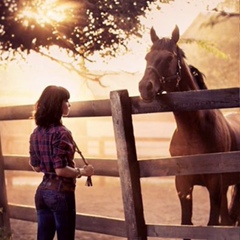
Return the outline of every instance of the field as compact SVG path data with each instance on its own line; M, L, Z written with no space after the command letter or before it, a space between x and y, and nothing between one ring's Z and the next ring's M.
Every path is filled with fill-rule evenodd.
M116 218L124 218L120 182L118 178L108 177L102 177L94 176L93 181L94 187L85 187L85 179L83 178L78 181L76 193L77 212L82 213L98 215ZM174 177L163 177L161 178L155 178L141 179L142 196L144 207L144 214L146 223L167 224L180 224L180 206L174 184ZM8 202L35 206L34 205L34 192L41 178L37 173L27 173L27 175L15 172L13 173L7 173L7 186ZM209 203L207 189L196 185L194 189L194 200L193 221L195 225L206 225L208 220ZM36 234L37 224L13 219L11 219L11 224L13 235L13 240L36 240ZM121 240L125 238L111 236L100 234L86 232L76 231L76 240L99 240ZM153 239L157 238L148 238Z

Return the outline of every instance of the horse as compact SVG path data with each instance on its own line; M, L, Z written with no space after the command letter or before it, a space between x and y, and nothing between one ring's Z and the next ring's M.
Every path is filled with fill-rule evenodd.
M240 150L240 114L234 113L224 116L222 112L218 109L211 109L209 110L175 111L173 113L176 123L176 128L171 139L169 150L171 156L182 156L223 152L236 151ZM163 93L182 91L190 91L207 89L203 74L196 68L187 64L184 51L178 46L179 34L179 29L176 25L172 33L171 38L159 38L154 29L155 28L151 28L150 33L152 44L150 50L146 55L146 68L142 78L139 83L139 90L141 99L146 102L151 102L156 98L160 98ZM234 221L230 217L228 209L227 194L228 187L239 183L240 178L239 173L221 173L216 174L204 174L177 176L175 178L175 186L180 201L181 209L181 225L193 225L192 220L192 197L194 185L198 185L205 186L209 192L210 206L208 225L235 225ZM239 194L234 194L237 196L234 201L235 210L239 205Z

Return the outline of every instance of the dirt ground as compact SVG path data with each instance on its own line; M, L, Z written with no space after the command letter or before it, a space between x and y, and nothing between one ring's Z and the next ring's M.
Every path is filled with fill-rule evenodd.
M119 179L110 177L100 177L94 176L93 181L94 187L85 187L85 179L78 180L76 195L77 208L77 212L125 219L124 218L120 183ZM180 206L174 184L174 177L165 177L163 178L155 178L141 179L141 184L144 209L144 214L146 223L165 224L180 224ZM26 176L21 175L21 173L16 173L12 178L8 177L7 188L8 200L10 203L14 203L34 206L34 196L35 190L41 178L34 175L29 174ZM194 190L194 200L193 221L195 225L206 225L208 218L209 205L208 194L206 188L196 186ZM36 240L36 234L37 224L13 219L11 219L11 226L13 234L13 240ZM122 240L123 238L87 232L76 231L76 240ZM151 239L163 239L161 238L148 238Z

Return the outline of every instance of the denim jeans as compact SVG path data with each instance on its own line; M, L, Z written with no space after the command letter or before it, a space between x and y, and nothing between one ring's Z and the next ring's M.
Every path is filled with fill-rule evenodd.
M37 213L38 228L37 233L37 240L53 240L56 231L57 233L57 240L74 240L75 236L76 209L75 202L75 195L74 191L64 191L51 190L38 187L35 196L35 202Z

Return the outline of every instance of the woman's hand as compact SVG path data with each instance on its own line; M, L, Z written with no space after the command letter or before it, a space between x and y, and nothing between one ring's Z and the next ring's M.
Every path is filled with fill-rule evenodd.
M83 168L80 168L81 175L84 176L92 176L94 173L94 169L92 165L90 164L88 165L84 165Z

